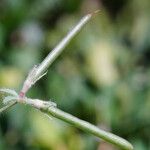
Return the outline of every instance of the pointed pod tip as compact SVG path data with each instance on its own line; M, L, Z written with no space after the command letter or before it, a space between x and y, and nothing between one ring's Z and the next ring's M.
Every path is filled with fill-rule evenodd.
M122 146L121 146L123 150L134 150L134 148L132 144L127 141L126 140L126 144Z
M101 10L95 10L94 12L90 13L88 14L92 16L93 16L99 13Z
M132 144L130 146L130 150L134 150L134 148Z

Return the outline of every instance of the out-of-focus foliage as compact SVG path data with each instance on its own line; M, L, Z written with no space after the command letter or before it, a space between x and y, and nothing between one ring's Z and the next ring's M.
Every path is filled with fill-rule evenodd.
M125 138L132 142L136 150L150 150L150 51L150 4L149 0L133 0L131 1L121 0L42 0L0 0L0 87L10 87L19 90L28 72L34 64L38 64L78 21L83 15L98 9L102 11L95 16L67 47L61 56L54 63L49 70L47 75L36 84L29 93L28 96L44 99L51 99L57 103L60 108L78 117ZM7 150L33 149L68 150L112 150L116 149L109 144L104 142L69 125L55 119L49 120L42 114L26 106L18 105L0 116L0 149Z

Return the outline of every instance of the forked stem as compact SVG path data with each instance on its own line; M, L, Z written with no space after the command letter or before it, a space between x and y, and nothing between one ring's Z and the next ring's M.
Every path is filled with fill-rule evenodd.
M0 113L6 110L17 103L21 103L31 105L31 106L36 108L49 115L55 117L71 124L77 127L94 135L103 139L104 140L116 145L124 150L133 150L133 146L127 141L124 139L113 134L100 129L97 127L87 122L73 116L59 109L54 105L50 102L46 102L38 99L34 100L26 98L25 95L27 92L32 86L34 84L44 75L46 70L59 55L64 49L66 46L71 40L82 28L90 19L96 12L92 13L85 16L79 22L67 35L48 55L38 66L34 66L34 67L29 73L23 85L23 87L20 93L16 96L16 100L0 109ZM15 93L10 90L6 89L2 91L4 91L8 93L15 94Z

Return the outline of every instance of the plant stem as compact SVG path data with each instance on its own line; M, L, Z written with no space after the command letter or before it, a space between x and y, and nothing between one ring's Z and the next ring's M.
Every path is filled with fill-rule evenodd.
M73 38L82 28L90 19L91 17L99 11L95 11L94 13L88 14L82 18L76 26L66 35L64 39L61 40L61 41L48 55L38 66L34 66L30 72L29 73L26 79L23 84L23 86L19 94L20 99L21 98L25 97L25 95L32 86L34 84L41 78L42 78L44 74L45 76L44 72L52 63L59 55L64 49L66 46ZM15 103L12 105L4 106L0 111L4 111L8 109L10 107L14 105L15 105Z
M36 73L36 78L38 78L52 63L59 55L73 38L82 28L90 19L92 16L92 14L87 14L89 15L84 16L74 28L67 34L65 38L60 41L60 43L58 43L58 44L48 55L41 63L38 67Z
M43 108L39 109L43 112L49 115L57 118L73 125L79 128L96 136L103 139L104 140L113 144L123 149L124 150L133 150L133 147L129 142L122 138L118 136L113 134L100 129L97 127L91 124L76 117L61 110L55 107L47 107L49 108L44 107Z
M64 121L73 125L96 136L115 145L116 145L124 150L133 150L133 147L129 142L122 138L118 136L100 129L97 127L91 124L61 110L57 108L56 108L55 104L51 102L47 102L40 100L36 99L36 100L26 98L25 95L26 93L31 87L34 84L42 77L44 72L52 63L59 55L63 50L65 47L71 40L81 29L90 19L93 15L94 14L89 14L84 17L81 20L67 35L48 55L41 63L39 66L35 66L30 72L27 78L24 83L23 87L19 95L19 96L15 93L10 90L6 89L5 92L16 95L16 101L12 102L0 109L0 113L6 110L17 103L20 103L27 104L35 108L40 110L44 113ZM3 91L5 90L0 90Z
M41 78L43 77L43 73L44 75L47 73L44 73L48 67L52 64L52 63L60 54L64 49L66 46L73 38L82 28L91 18L94 14L98 12L97 10L96 12L89 14L83 17L78 23L58 44L48 55L38 66L34 66L34 67L29 73L23 85L22 89L19 94L20 98L23 98L27 92L32 86L34 84Z

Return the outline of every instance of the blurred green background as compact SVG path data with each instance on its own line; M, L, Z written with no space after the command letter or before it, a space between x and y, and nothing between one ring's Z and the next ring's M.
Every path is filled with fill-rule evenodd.
M67 47L63 53L53 64L48 71L48 74L44 77L32 88L28 94L30 97L48 100L50 99L58 104L59 108L104 129L112 132L129 140L134 146L136 150L150 150L150 4L149 0L67 0L0 0L0 87L5 87L12 88L18 91L22 86L23 81L31 68L36 64L40 63L43 59L50 51L83 16L100 8L101 12L95 16L73 40ZM41 113L27 106L17 105L5 113L0 115L0 150L22 150L26 149L31 150L116 150L117 148L99 139L63 122L56 119L50 120Z

